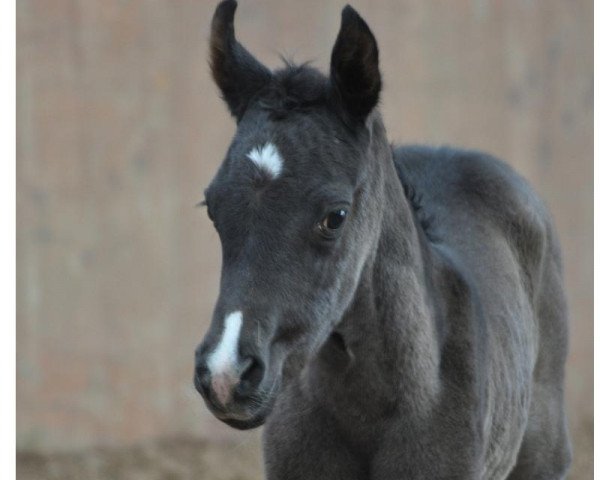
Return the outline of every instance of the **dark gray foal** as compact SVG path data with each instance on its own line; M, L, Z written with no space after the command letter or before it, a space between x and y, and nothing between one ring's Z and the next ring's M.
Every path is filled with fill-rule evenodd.
M196 355L195 384L213 414L229 425L243 430L265 424L264 444L267 478L284 480L303 479L563 479L571 458L564 411L563 383L568 331L559 247L549 214L527 183L503 162L477 152L419 147L391 148L377 107L381 87L377 42L365 22L350 6L343 10L341 28L332 53L329 78L307 66L290 65L272 73L236 42L233 24L236 1L227 0L219 4L212 22L211 59L212 73L237 124L237 132L217 174L205 193L206 205L220 237L223 250L221 288L210 328Z

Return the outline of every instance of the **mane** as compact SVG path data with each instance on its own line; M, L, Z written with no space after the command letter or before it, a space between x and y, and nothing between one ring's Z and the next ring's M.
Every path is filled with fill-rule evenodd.
M416 219L421 226L425 234L430 241L435 241L435 237L432 232L432 226L434 222L434 215L426 212L423 206L423 196L421 193L417 193L415 189L412 185L405 183L402 179L402 183L406 197L408 200Z
M328 90L329 80L318 70L310 66L309 63L295 64L291 61L283 58L285 66L274 72L273 79L265 90L261 94L258 100L259 107L269 111L274 118L279 119L284 118L292 112L309 110L326 104L328 100Z
M397 163L395 163L396 170L405 194L412 211L415 221L420 225L425 236L432 244L440 240L433 232L433 226L435 222L435 216L431 213L426 211L423 200L423 193L416 190L415 188L403 174ZM394 145L392 144L389 146L394 150Z

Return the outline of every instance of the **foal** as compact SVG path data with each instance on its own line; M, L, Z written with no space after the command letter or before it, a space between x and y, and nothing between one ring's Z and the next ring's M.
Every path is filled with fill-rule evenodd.
M329 78L309 67L289 65L274 73L258 62L235 38L233 23L236 1L226 0L215 9L210 44L212 73L237 124L237 131L219 171L205 193L207 211L219 234L223 249L221 287L210 328L196 353L195 385L214 415L232 427L245 430L264 424L265 468L269 479L376 479L564 479L571 460L564 413L563 382L568 331L559 247L549 214L527 183L505 164L481 153L442 148L409 147L391 148L377 107L381 86L376 40L364 20L349 6L343 9L341 27L332 52Z

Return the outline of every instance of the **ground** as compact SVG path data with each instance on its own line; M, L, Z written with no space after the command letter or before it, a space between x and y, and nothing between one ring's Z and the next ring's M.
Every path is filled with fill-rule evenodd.
M45 454L21 452L17 454L17 480L257 480L262 478L259 445L239 445L207 443L199 440L187 438L176 438L122 449L97 448L75 453Z
M117 449L100 448L87 450L78 453L44 454L29 452L18 452L17 457L17 480L258 480L263 478L260 463L260 445L253 441L245 444L212 443L190 438L173 438L143 445ZM588 480L592 479L593 459L593 427L589 424L589 428L581 429L574 437L577 452L570 478L572 480Z

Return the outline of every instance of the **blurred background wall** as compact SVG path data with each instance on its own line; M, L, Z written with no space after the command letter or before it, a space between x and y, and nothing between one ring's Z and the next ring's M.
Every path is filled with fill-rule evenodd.
M191 386L193 351L207 327L218 286L220 247L204 211L194 208L220 162L235 128L211 81L207 64L207 41L210 19L216 2L195 0L18 0L17 5L17 268L17 445L20 450L63 451L101 445L122 446L154 438L184 435L214 441L256 445L257 434L236 434L210 417ZM592 303L593 5L591 0L470 0L439 1L355 0L351 3L365 16L379 41L385 85L382 108L391 141L451 144L486 150L508 161L532 182L553 211L562 241L572 324L567 390L578 472L591 472L592 422ZM279 53L326 69L344 1L241 0L236 20L238 38L269 67L280 66Z

